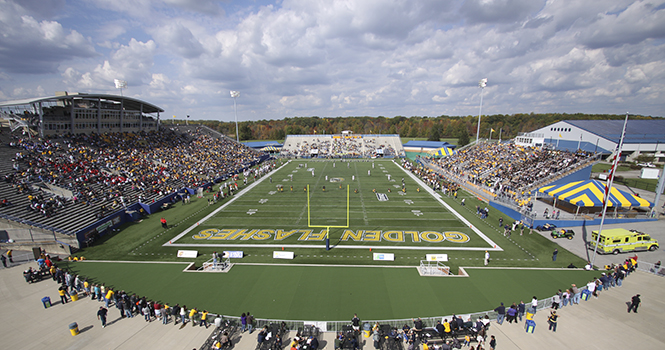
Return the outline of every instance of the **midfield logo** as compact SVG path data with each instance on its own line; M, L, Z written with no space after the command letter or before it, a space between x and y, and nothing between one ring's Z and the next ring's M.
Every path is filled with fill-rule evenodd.
M382 193L376 193L377 199L380 201L388 201L389 199L387 195L388 194Z

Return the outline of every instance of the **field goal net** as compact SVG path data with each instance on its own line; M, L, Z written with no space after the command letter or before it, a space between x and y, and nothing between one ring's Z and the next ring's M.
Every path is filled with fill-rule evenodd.
M447 276L451 275L450 271L450 267L446 266L446 265L439 261L435 261L421 260L418 269L420 276Z

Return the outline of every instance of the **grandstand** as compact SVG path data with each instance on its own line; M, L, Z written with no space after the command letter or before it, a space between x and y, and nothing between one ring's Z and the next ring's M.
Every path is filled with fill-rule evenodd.
M104 94L73 93L63 92L56 92L55 96L43 97L4 102L0 103L0 112L4 120L12 120L30 127L37 131L40 136L49 135L91 133L156 131L159 125L159 116L163 109L147 102L130 97Z
M345 134L321 135L288 135L284 142L284 146L279 155L289 157L312 158L382 158L404 157L405 153L400 140L399 135L359 135L347 133Z
M0 214L9 227L28 227L50 233L52 239L70 242L75 249L81 243L90 242L107 231L129 220L135 220L183 197L194 194L198 188L206 188L266 159L266 154L238 144L233 140L205 127L177 127L133 133L114 133L53 137L45 139L36 139L20 133L18 128L13 133L7 125L1 129L0 168L5 180L0 185L0 199L3 203Z

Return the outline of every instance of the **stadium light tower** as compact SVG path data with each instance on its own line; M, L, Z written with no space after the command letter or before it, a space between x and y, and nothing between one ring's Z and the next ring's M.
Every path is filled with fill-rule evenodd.
M486 88L487 82L487 78L484 78L480 80L478 85L481 89L481 95L479 112L478 121L477 131L476 144L478 144L479 139L480 125L482 109L483 93L485 86Z
M123 89L127 88L127 81L122 80L118 79L114 79L115 88L118 89L120 89L121 93L121 96L123 96Z
M239 91L235 91L234 90L230 91L230 93L231 96L234 100L234 111L236 128L236 132L237 142L239 142L239 135L238 126L237 111L236 98L240 96L240 95Z

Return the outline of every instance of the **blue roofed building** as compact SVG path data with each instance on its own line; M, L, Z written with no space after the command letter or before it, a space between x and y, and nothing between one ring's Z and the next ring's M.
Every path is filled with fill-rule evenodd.
M529 133L521 134L515 139L515 143L536 146L547 144L557 149L574 151L580 149L591 152L596 152L609 155L613 153L620 141L624 120L566 120L552 124ZM641 155L647 155L654 156L656 161L665 161L665 119L633 120L629 119L622 149L622 158L626 160L632 160Z
M242 142L244 145L254 149L264 151L279 152L283 146L284 145L276 141L254 141L252 142Z
M403 145L405 152L426 152L435 150L444 147L452 148L453 150L457 146L444 141L419 141L411 140L404 144Z

